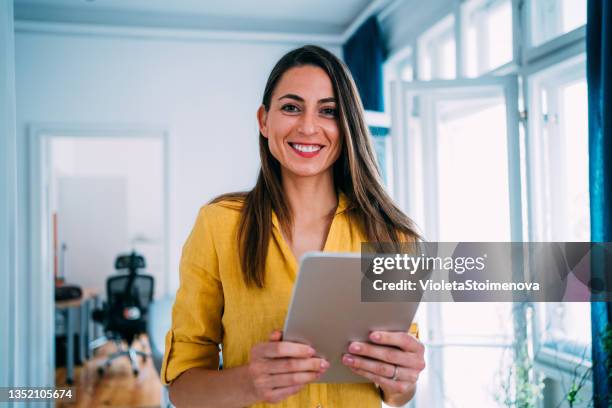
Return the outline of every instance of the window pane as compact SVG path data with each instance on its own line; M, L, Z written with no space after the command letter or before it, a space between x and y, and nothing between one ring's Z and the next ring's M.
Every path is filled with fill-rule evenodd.
M591 360L591 332L590 303L549 303L538 305L539 324L541 333L540 344L547 349L553 350L557 353L563 353L572 355L582 359Z
M530 124L530 133L532 180L533 235L533 240L546 241L581 241L586 242L590 240L588 127L588 103L584 54L571 61L552 67L534 75L530 80L532 99L531 104L535 111Z
M444 391L445 407L494 407L499 406L495 397L500 391L496 384L502 373L504 357L512 352L502 348L466 347L444 348L443 354L444 362Z
M456 53L454 36L448 36L441 42L440 47L439 70L438 75L440 78L447 79L453 79L456 75Z
M418 40L418 78L422 80L439 79L453 79L456 75L456 48L454 32L454 18L452 15L443 19L433 27L421 35Z
M562 135L565 145L564 160L566 169L572 169L566 172L565 182L567 233L568 239L585 242L590 240L589 192L588 139L588 118L587 85L585 79L576 82L562 87L560 95L561 103L560 122Z
M439 223L439 240L444 241L506 241L510 239L506 127L499 124L506 124L505 102L502 95L498 98L484 99L471 99L440 102L438 123Z
M498 0L493 2L481 0L472 0L464 3L462 11L464 16L465 38L465 66L467 76L474 77L482 74L503 65L512 59L513 40L512 31L512 6L510 0Z
M574 29L586 24L586 2L583 0L562 0L562 16L563 32L568 32Z
M489 53L488 68L492 69L500 66L512 59L512 15L511 2L509 0L496 3L490 10L488 17Z
M389 171L391 157L390 152L390 138L388 129L379 127L370 127L370 131L372 135L372 141L381 175L384 183L386 187L389 187L389 179L388 175Z
M462 341L468 341L475 344L486 342L505 342L512 341L513 333L513 325L507 323L512 321L512 310L513 304L500 302L474 303L459 302L459 303L440 303L443 326L443 337L445 342ZM478 319L471 318L478 315Z
M513 303L440 303L442 340L445 345L441 350L443 366L443 377L445 406L464 407L490 407L499 406L495 402L495 398L501 392L498 384L508 370L508 361L513 355L512 345L514 329L512 311ZM468 366L470 382L456 380L464 377Z
M400 74L400 79L404 81L412 81L414 76L413 67L411 61L406 61L401 65Z
M429 80L433 79L432 65L431 50L424 49L421 54L420 61L420 69L419 76L420 74L420 79L425 80Z
M532 36L531 41L532 45L536 46L586 24L586 0L531 0L531 8L530 6L531 18Z
M480 48L478 45L478 32L474 24L467 26L466 39L466 43L465 50L466 48L465 65L465 75L469 77L475 77L479 75L482 71L479 67L480 62L478 52Z

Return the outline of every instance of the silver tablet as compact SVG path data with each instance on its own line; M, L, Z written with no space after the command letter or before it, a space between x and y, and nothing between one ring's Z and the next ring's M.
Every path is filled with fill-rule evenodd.
M418 307L417 302L361 302L361 258L359 253L334 253L312 252L304 255L301 260L300 267L284 327L283 340L308 344L315 348L318 356L327 359L331 365L327 372L316 382L327 383L348 383L369 382L369 380L355 374L341 363L341 359L351 341L367 341L370 332L376 330L399 331L408 331Z

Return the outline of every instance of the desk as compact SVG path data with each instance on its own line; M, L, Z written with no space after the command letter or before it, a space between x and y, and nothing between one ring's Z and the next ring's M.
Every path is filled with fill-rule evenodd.
M86 288L82 290L82 296L78 299L59 301L55 301L55 309L64 315L65 321L65 330L67 338L66 363L66 383L70 385L74 382L74 336L76 332L75 326L77 326L76 315L78 310L79 325L78 323L79 342L78 349L80 361L84 361L90 357L92 353L88 343L92 337L96 337L97 329L94 325L91 315L92 310L98 306L98 295L95 290Z

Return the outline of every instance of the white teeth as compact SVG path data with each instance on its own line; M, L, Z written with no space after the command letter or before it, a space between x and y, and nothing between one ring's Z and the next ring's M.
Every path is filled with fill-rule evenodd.
M317 145L305 145L292 143L292 147L299 151L304 152L313 152L317 151L321 149L321 146Z

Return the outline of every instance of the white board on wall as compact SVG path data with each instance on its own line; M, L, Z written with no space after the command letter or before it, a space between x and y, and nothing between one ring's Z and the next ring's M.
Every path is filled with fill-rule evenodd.
M115 273L114 262L118 254L128 252L130 245L128 236L127 203L127 193L126 180L121 177L60 177L58 181L58 226L59 250L64 243L66 248L62 256L63 272L66 283L96 289L103 299L105 297L105 284L108 277Z

